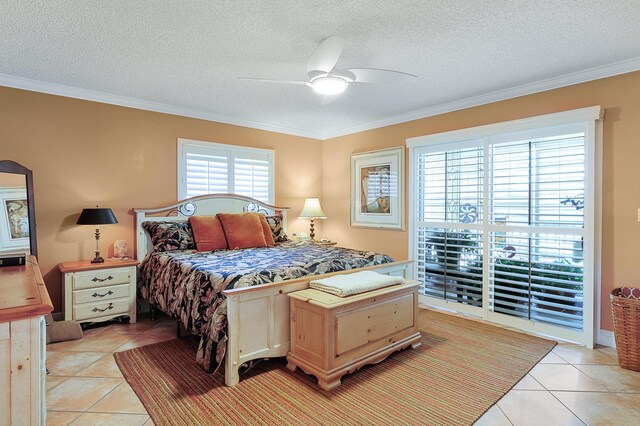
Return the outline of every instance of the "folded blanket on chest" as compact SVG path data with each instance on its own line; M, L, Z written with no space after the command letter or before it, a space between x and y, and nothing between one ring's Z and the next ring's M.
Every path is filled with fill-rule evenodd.
M354 273L338 275L326 278L310 281L310 287L315 289L342 297L367 292L381 288L399 284L403 282L403 278L381 274L373 271L363 271Z

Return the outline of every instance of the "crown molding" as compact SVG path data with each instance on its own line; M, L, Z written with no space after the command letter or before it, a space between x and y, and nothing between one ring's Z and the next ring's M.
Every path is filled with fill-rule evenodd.
M640 70L640 57L614 63L535 82L446 103L418 110L377 121L322 134L324 140L352 134L383 127L415 120L505 100L573 85L636 71Z
M230 117L196 109L150 101L133 98L80 88L18 77L4 74L0 74L0 86L4 86L19 89L90 101L150 111L232 125L314 139L322 139L322 133L292 128Z
M553 113L520 119L443 132L414 137L406 139L406 147L413 148L428 145L447 143L454 141L473 141L483 137L494 136L493 141L495 144L496 140L494 135L518 132L523 138L532 138L531 133L525 136L522 135L523 132L529 132L535 129L547 127L567 125L573 123L594 120L601 120L604 115L604 110L601 106L597 105L588 107ZM570 132L571 130L566 129L562 131ZM460 142L464 145L466 142Z
M441 104L372 122L328 132L317 132L240 119L196 109L116 95L80 88L18 77L0 73L0 86L4 86L31 91L103 103L174 115L257 129L313 139L325 140L410 121L518 97L550 90L640 70L640 56L610 64L518 86Z

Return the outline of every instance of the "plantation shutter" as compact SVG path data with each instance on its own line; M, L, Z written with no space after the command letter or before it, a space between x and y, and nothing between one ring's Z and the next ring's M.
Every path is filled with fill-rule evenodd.
M417 254L416 258L418 279L424 283L422 287L423 294L475 306L482 306L482 231L478 224L482 222L483 202L483 150L479 141L468 146L457 149L439 150L434 151L424 150L418 154L418 185L420 197L417 236Z
M265 202L269 202L270 179L270 162L268 158L260 159L252 158L234 157L234 181L235 193L251 197Z
M491 205L490 221L492 226L490 252L491 265L490 284L493 311L578 329L583 327L584 268L583 259L585 173L585 135L570 128L540 131L525 138L520 135L496 137L490 149L491 179L490 191Z
M184 198L213 193L225 193L229 192L229 161L228 154L222 150L212 150L208 153L201 152L204 150L196 150L196 152L186 152L186 175L185 179L186 193Z
M270 150L248 148L203 142L191 141L180 141L179 146L180 161L179 168L179 198L182 199L200 195L215 193L231 193L251 197L272 205L273 199L274 153Z

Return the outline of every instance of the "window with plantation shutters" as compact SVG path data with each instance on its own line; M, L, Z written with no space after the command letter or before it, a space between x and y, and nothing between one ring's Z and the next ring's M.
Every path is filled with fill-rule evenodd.
M180 139L178 143L178 176L179 200L195 196L214 193L232 193L251 197L267 203L272 204L273 200L274 152L270 150L250 148Z
M420 281L424 303L479 315L488 320L593 345L594 290L596 255L595 218L596 204L596 121L601 109L593 108L575 111L593 119L570 122L563 113L521 123L513 122L439 135L427 136L408 141L411 159L411 215L410 254L415 260L415 277ZM534 126L535 121L548 125Z

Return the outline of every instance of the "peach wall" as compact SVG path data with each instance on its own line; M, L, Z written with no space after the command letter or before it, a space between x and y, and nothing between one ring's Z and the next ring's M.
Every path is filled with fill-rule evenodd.
M407 138L540 115L595 105L605 107L603 169L602 308L602 329L613 330L608 295L614 286L625 285L640 286L640 272L637 265L640 254L640 225L637 221L637 210L640 206L640 117L640 72L623 75L526 96L346 136L325 141L323 148L323 207L328 218L324 224L324 233L342 245L385 252L398 259L406 259L408 251L408 232L369 230L350 227L350 153L360 152L404 145Z
M33 171L34 179L39 260L56 312L62 309L61 277L55 265L61 262L93 258L93 228L74 225L82 208L96 206L111 207L119 220L119 224L102 227L102 252L109 254L114 240L125 239L129 244L129 253L134 254L134 220L129 210L136 207L151 208L175 202L177 197L177 137L262 148L275 149L276 175L276 205L293 207L289 216L290 231L308 231L308 222L296 220L306 197L321 194L321 173L322 141L235 126L19 90L0 87L0 158L16 161Z
M15 187L26 187L26 179L24 175L0 172L0 188Z
M398 259L407 258L408 232L371 230L349 227L350 157L351 153L404 145L407 138L601 104L606 110L604 129L602 323L604 329L612 330L607 294L614 286L624 284L640 286L637 264L640 249L633 244L640 239L640 228L636 220L636 210L640 205L640 193L634 185L640 176L640 144L640 72L636 72L373 130L321 142L314 140L235 126L0 87L0 159L15 160L34 171L39 248L42 270L57 311L61 310L61 279L55 267L59 262L91 258L93 247L92 231L74 224L80 209L97 204L112 207L121 224L103 228L103 253L117 238L128 240L132 252L134 236L131 208L159 206L176 200L176 138L186 138L272 149L276 149L276 204L293 206L290 216L290 230L308 232L308 222L296 220L305 197L322 194L322 205L329 219L317 222L318 236L325 235L345 246L383 251Z

